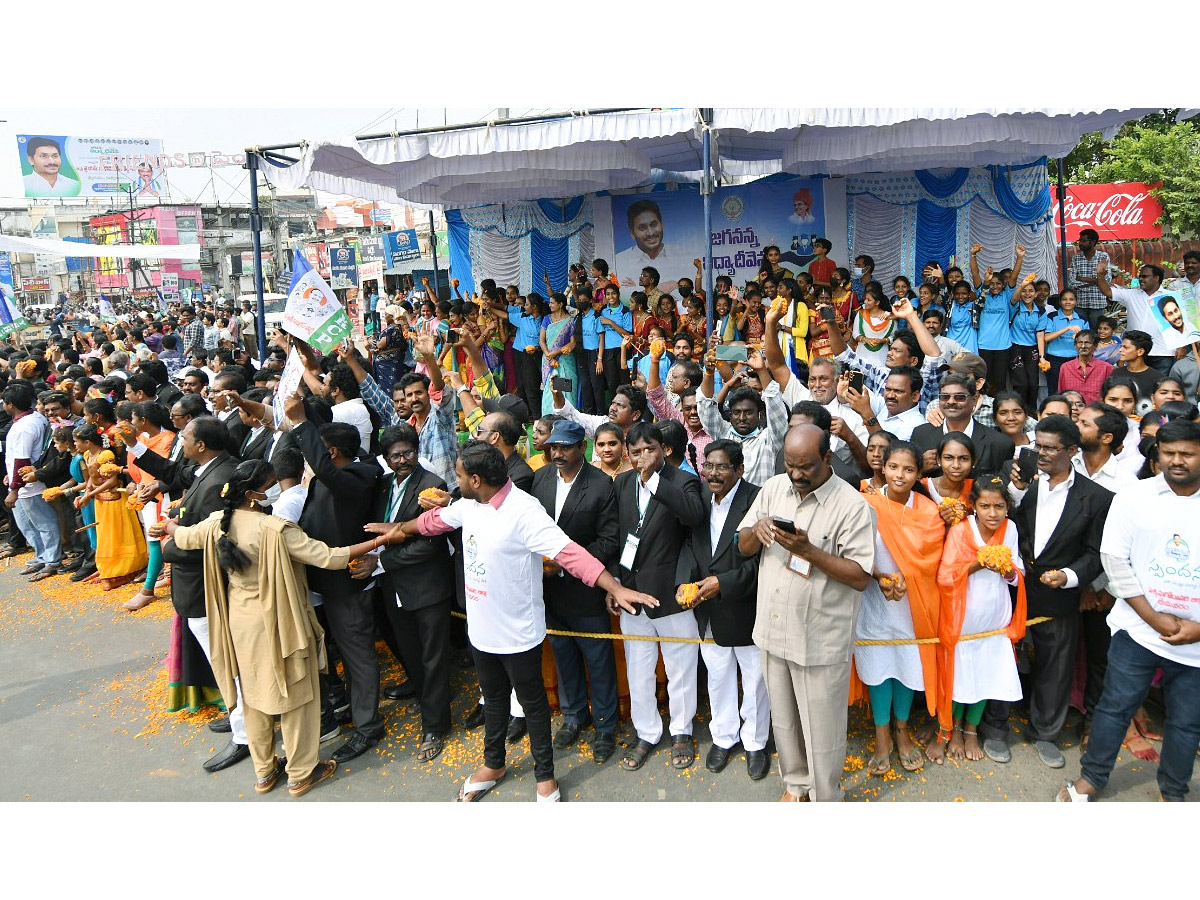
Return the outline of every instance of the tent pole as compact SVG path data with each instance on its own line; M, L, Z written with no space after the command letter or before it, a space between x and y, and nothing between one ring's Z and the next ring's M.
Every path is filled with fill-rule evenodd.
M1060 230L1060 283L1059 288L1060 292L1067 288L1067 245L1065 215L1065 198L1066 192L1064 174L1065 158L1059 158L1057 166L1058 176L1058 199Z
M433 284L435 309L437 301L440 300L438 263L436 239L434 211L429 209L430 240L434 272L434 277Z
M262 218L260 212L257 180L259 164L258 156L252 153L247 155L246 166L250 173L250 201L251 205L250 224L252 234L255 289L257 304L257 330L259 362L265 361L266 353L266 335L265 310L261 248L261 236Z
M715 301L713 293L712 248L711 236L712 232L712 222L711 201L714 188L711 163L711 133L709 125L712 119L712 108L700 109L703 130L702 135L702 171L701 190L703 198L703 207L705 238L705 262L704 271L707 329L706 334L710 336L714 333Z

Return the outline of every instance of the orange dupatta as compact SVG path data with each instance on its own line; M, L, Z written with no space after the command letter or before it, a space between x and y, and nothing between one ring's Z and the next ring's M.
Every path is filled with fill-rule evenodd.
M945 539L945 525L935 504L927 496L914 492L912 496L913 504L911 508L891 500L881 494L864 494L864 499L876 510L879 532L906 580L915 638L932 638L937 636L939 617L940 595L938 588L938 571ZM937 645L921 643L918 647L923 669L927 707L930 715L938 711L938 662Z
M937 579L941 592L941 604L938 628L939 682L939 707L945 714L939 716L940 725L947 733L952 727L951 716L956 645L959 640L967 603L967 586L970 568L977 560L980 547L976 542L969 521L962 521L949 530ZM1017 569L1017 598L1014 612L1006 631L1008 637L1014 644L1023 638L1026 628L1027 607L1025 586L1022 574ZM1007 519L986 543L991 546L1003 545L1007 529L1014 526Z

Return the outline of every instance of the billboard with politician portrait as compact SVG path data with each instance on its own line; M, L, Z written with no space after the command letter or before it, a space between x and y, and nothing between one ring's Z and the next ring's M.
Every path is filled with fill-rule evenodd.
M813 258L813 240L825 236L824 196L820 179L799 179L716 189L712 202L713 276L729 275L737 285L756 279L768 246L780 248L779 265L793 273L804 271ZM684 189L633 195L612 195L612 210L615 258L610 263L626 293L636 288L642 268L649 266L658 270L662 291L673 292L680 277L695 278L695 259L705 256L703 201L697 189Z
M95 197L110 198L115 195L132 193L137 203L152 203L161 198L165 190L157 160L162 154L162 141L151 139L88 138L61 135L41 135L19 134L17 140L25 198L68 197Z

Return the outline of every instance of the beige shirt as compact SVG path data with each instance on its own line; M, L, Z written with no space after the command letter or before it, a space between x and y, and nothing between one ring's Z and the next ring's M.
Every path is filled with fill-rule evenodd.
M776 544L761 551L754 643L767 652L800 665L829 665L849 663L852 654L854 627L863 593L834 579L813 565L806 577L787 568L791 554ZM869 574L874 564L876 523L874 510L853 487L834 475L802 501L786 474L769 478L739 527L748 529L764 516L790 520L808 533L809 541L823 551L857 562Z

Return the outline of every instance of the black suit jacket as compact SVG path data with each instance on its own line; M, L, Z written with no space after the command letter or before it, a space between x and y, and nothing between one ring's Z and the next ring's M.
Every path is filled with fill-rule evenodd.
M308 496L298 524L307 535L334 547L343 547L361 542L369 538L363 528L370 520L381 470L374 460L352 462L340 468L334 465L315 425L305 420L290 432L316 476L310 483ZM351 578L348 570L325 570L309 566L308 583L312 591L338 599L364 590L365 582Z
M410 537L402 543L389 545L382 551L380 559L387 575L388 583L406 609L413 610L425 608L441 602L448 602L455 594L454 570L446 535L432 537L418 536ZM435 474L417 465L409 479L397 508L388 518L387 509L396 475L387 471L379 480L371 517L374 522L402 522L416 518L424 512L418 502L419 493L431 487L446 490L445 482Z
M607 566L619 558L617 500L613 481L597 468L585 462L572 483L557 524L568 536ZM547 578L544 582L544 598L547 608L564 617L602 616L606 614L603 589L588 586L564 570L561 575ZM535 472L531 492L552 519L555 515L557 484L557 468L551 463Z
M609 568L624 586L655 596L660 606L645 611L651 619L682 612L675 599L677 567L681 550L692 528L706 520L706 510L700 498L698 478L666 464L660 471L658 489L649 502L640 533L640 541L630 570L620 567L619 560L628 536L636 531L639 519L638 493L639 475L636 470L619 474L615 481L619 520L618 557Z
M1100 546L1105 522L1113 494L1086 477L1076 473L1061 518L1041 554L1035 558L1033 553L1037 495L1043 486L1036 480L1012 514L1018 529L1019 546L1024 564L1029 617L1070 615L1077 612L1081 590L1088 585L1101 573ZM1071 589L1052 589L1040 583L1040 576L1048 570L1071 568L1078 577L1079 585Z
M747 558L739 552L737 544L738 527L755 500L760 488L742 479L739 483L716 547L711 546L710 522L713 494L706 484L700 486L700 497L708 513L702 522L693 527L680 555L676 578L679 584L696 582L715 574L720 585L720 594L695 606L695 612L701 636L710 623L714 640L719 646L751 646L757 599L757 555Z
M170 540L162 546L163 560L172 564L172 599L177 613L184 618L200 618L206 616L203 576L203 551L182 551ZM215 458L184 492L178 513L178 524L188 526L198 524L223 507L221 491L236 467L238 461L226 453ZM138 466L158 477L151 467L165 462L162 457L147 451L138 461Z
M517 452L515 451L506 458L506 470L515 487L527 493L531 492L534 476L534 472Z
M241 419L241 415L236 412L222 421L230 435L229 452L237 456L251 430Z
M1015 446L1011 439L997 430L974 422L971 439L976 449L976 457L972 474L997 473L1004 462L1013 458ZM917 427L912 433L911 441L923 453L930 449L936 449L945 435L941 426L937 426L927 423Z
M264 459L267 451L270 446L275 433L265 427L255 436L253 429L248 432L241 445L234 450L241 460Z

